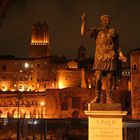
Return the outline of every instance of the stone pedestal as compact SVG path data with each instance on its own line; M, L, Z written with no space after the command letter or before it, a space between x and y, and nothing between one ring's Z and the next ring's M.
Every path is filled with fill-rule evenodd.
M121 107L120 104L95 104L90 103L88 104L88 108L85 112L86 115L88 115L88 140L122 140L122 117L126 115L128 113L125 111L121 111Z

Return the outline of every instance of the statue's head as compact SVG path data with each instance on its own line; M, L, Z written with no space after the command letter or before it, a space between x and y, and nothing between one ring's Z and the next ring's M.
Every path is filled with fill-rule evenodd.
M109 27L110 23L110 19L111 19L110 15L102 15L100 18L100 22L102 26Z

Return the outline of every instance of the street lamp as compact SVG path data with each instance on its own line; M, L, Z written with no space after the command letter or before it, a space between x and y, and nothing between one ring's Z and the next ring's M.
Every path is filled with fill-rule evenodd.
M40 102L41 110L41 117L42 119L44 117L43 112L44 114L43 109L44 105L45 107L45 102L43 101ZM44 140L46 140L46 129L45 118L44 118L42 123L41 124L43 123L44 135ZM42 140L42 126L41 128L41 140Z
M40 102L41 110L41 117L42 119L44 115L43 114L43 108L45 104L45 102L43 101Z
M45 103L44 101L41 101L40 104L42 107L46 104Z
M17 96L17 110L18 108L17 113L17 140L19 140L19 130L20 126L19 113L19 103L20 97L20 93L18 91Z
M28 68L29 66L29 64L27 62L24 64L25 68Z

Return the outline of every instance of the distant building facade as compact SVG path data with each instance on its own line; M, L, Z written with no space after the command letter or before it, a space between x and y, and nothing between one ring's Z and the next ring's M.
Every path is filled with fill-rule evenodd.
M92 88L83 88L69 87L71 88L57 89L48 89L44 92L25 92L27 91L21 92L16 91L14 92L0 92L0 117L3 118L18 118L16 117L25 118L50 118L54 119L58 118L62 119L67 118L87 118L87 117L84 112L84 111L87 107L87 103L95 96L94 91ZM113 98L116 104L120 102L120 92L114 92Z
M31 42L29 48L29 58L40 58L50 56L50 41L49 28L47 24L46 23L42 24L38 22L38 23L33 25L32 27L32 31Z
M4 57L0 57L0 106L1 108L0 113L1 117L15 117L38 118L42 117L51 118L82 118L86 117L84 113L84 108L87 103L94 97L95 78L93 73L92 68L93 59L87 59L85 53L85 49L82 45L78 51L78 55L77 59L73 60L67 60L64 56L60 57L50 55L50 40L49 29L46 23L42 24L38 23L32 26L32 31L31 42L29 46L29 58L18 58L11 56ZM124 102L126 97L127 99L129 94L125 94L126 96L121 97L128 89L128 81L127 76L126 80L117 81L117 85L119 89L115 88L113 90L113 99L115 103ZM123 108L131 107L125 102ZM102 101L105 102L105 96L106 95L102 94ZM104 79L103 83L103 87L106 87ZM103 94L105 89L103 88Z
M137 50L133 50L131 53L131 86L132 84L131 88L132 86L131 91L131 96L132 112L132 116L135 118L140 118L140 49L135 49Z
M48 88L55 88L57 87L56 82L51 75L51 71L49 62L49 58L35 58L37 59L31 58L26 59L10 58L7 60L8 59L1 58L0 61L0 89L3 91L44 91Z
M73 61L65 61L65 59L56 57L50 56L50 39L49 28L47 24L45 24L37 23L32 26L32 31L31 42L29 46L29 57L27 58L17 58L12 56L2 57L0 59L0 90L5 91L22 91L20 92L27 91L42 92L46 90L47 89L55 89L71 87L81 87L81 81L86 79L82 79L82 68L79 68L78 63L78 62L71 60ZM55 62L52 60L56 58Z

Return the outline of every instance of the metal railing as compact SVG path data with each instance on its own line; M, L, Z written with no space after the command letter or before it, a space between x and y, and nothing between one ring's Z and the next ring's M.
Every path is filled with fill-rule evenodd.
M20 118L19 121L19 140L27 139L38 140L63 140L88 140L88 119L30 119ZM17 123L18 119L15 119L9 118L7 119L0 119L0 139L17 139ZM138 120L136 121L132 120L130 121L123 121L123 140L140 140L140 121Z

